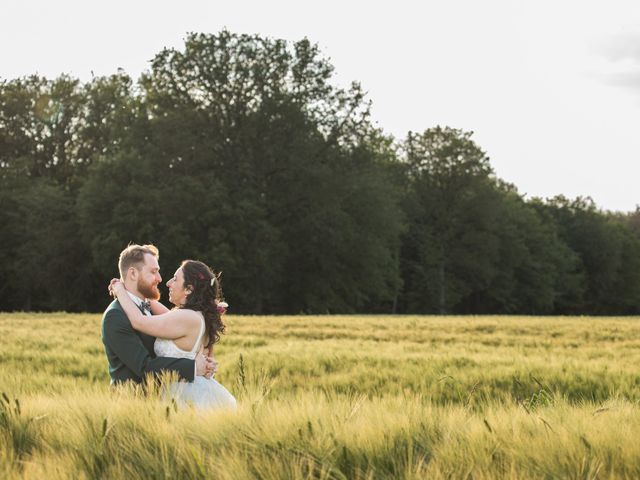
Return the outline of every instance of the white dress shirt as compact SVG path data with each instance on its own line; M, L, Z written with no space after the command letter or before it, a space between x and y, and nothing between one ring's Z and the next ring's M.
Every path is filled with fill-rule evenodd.
M139 309L141 309L142 303L143 300L135 295L128 291L126 292ZM153 314L149 311L144 309L144 313L146 316L150 316Z

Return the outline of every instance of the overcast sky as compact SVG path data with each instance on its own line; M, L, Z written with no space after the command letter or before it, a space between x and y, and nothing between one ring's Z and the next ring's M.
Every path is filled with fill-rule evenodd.
M640 0L540 0L358 1L218 1L112 0L108 2L7 0L3 2L0 32L0 78L7 79L37 73L52 78L64 72L84 80L116 72L120 66L135 79L162 47L180 47L187 32L215 33L225 27L236 33L255 33L294 41L306 37L319 45L335 67L337 83L345 85L354 79L362 84L373 103L373 116L381 128L399 138L440 124L475 132L473 139L488 153L496 174L529 196L591 196L601 209L630 211L640 204L640 36Z

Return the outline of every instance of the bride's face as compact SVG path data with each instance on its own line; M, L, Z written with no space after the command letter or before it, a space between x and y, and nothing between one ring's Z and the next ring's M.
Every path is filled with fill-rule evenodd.
M173 304L177 306L183 305L186 301L187 296L190 292L190 290L184 288L184 275L181 267L175 273L173 277L167 282L167 286L169 290L169 301Z

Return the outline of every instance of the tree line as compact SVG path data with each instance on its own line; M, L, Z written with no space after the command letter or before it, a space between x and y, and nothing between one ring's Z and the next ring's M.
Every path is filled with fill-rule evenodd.
M524 199L514 186L497 178L484 151L473 140L472 133L448 127L434 127L399 140L384 134L370 119L370 102L357 82L344 89L333 84L333 66L308 39L292 42L223 31L217 34L189 34L182 49L164 49L153 58L150 69L135 81L123 71L83 83L65 74L53 80L35 76L0 81L0 310L101 311L107 303L106 282L117 273L117 253L130 242L157 244L165 280L183 258L201 259L223 273L223 287L233 312L263 314L334 313L404 313L637 314L640 310L640 210L624 214L600 211L589 198Z

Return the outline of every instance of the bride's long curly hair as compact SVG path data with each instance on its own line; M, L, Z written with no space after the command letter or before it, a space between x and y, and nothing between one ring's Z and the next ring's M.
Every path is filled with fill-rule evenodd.
M193 260L184 260L181 265L184 277L184 288L190 287L192 291L186 298L185 303L179 307L202 312L204 317L207 341L205 348L209 349L212 345L220 340L220 335L224 333L225 326L222 320L218 304L223 301L223 296L220 284L220 274L216 275L207 265L202 262Z

